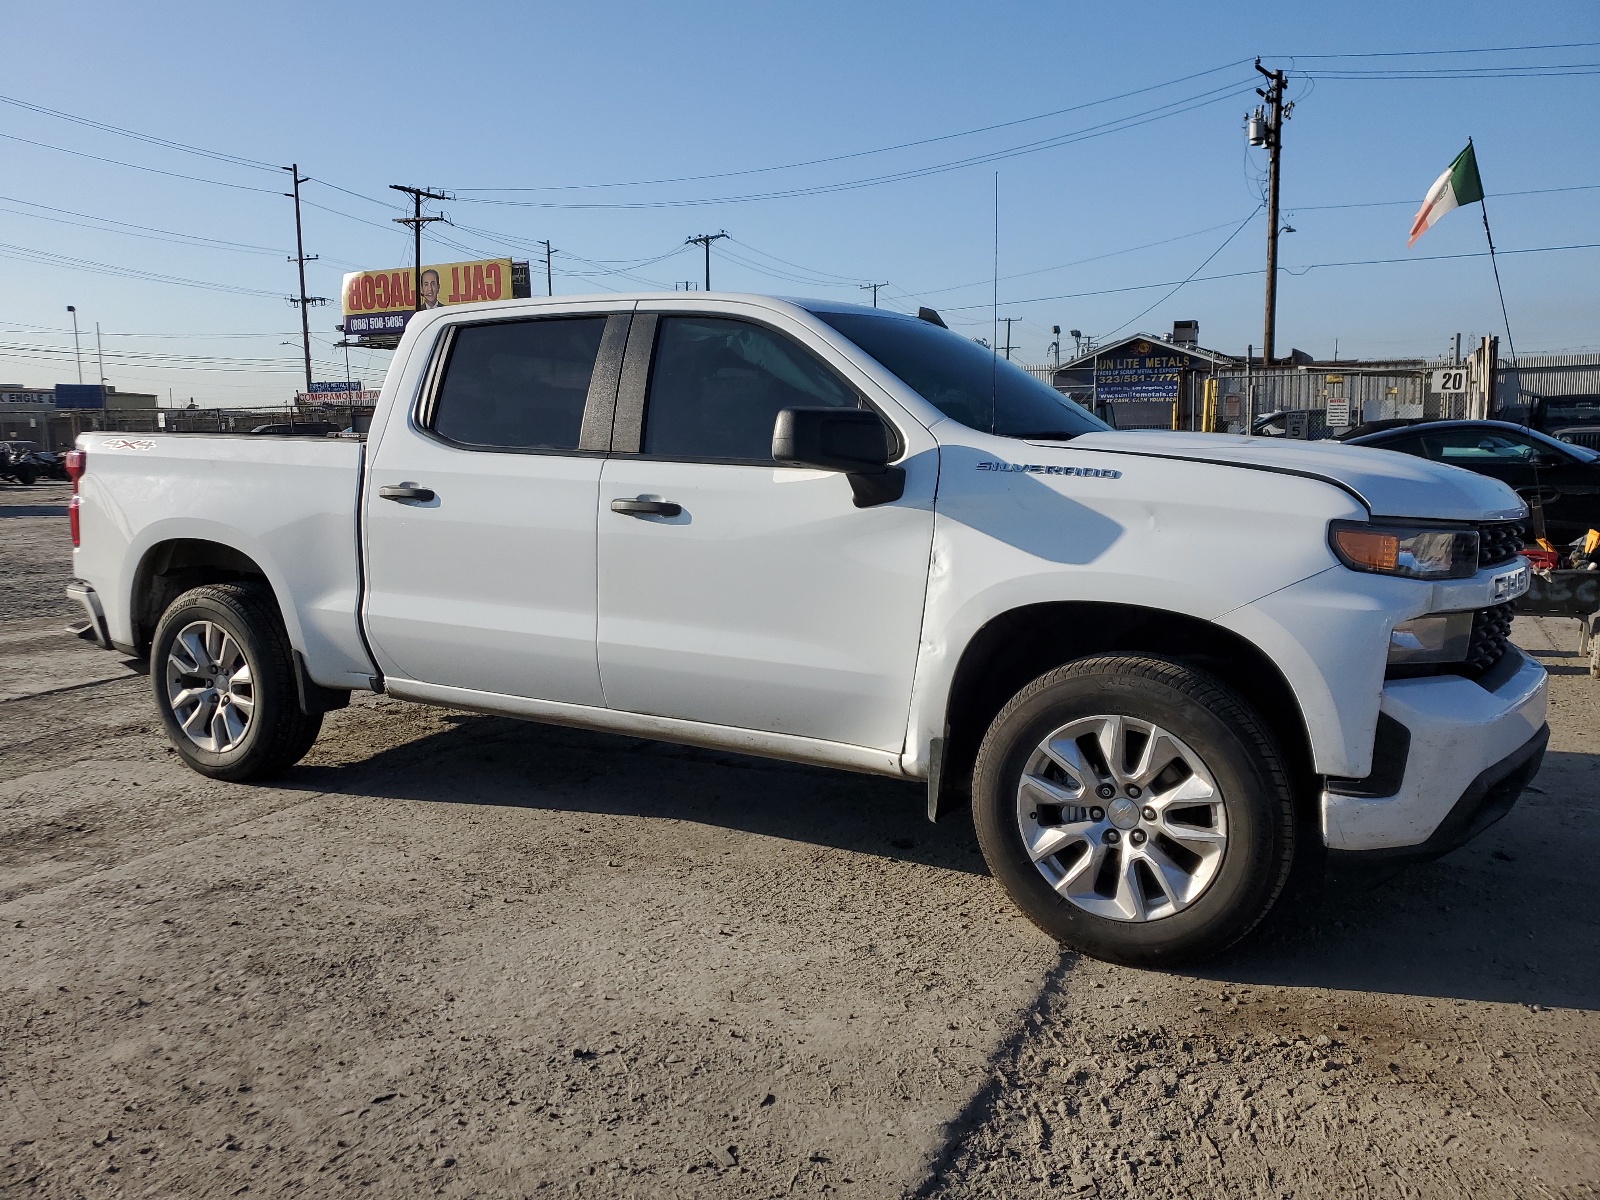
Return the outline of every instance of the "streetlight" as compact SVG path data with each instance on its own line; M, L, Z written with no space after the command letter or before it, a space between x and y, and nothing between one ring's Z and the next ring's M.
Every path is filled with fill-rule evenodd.
M67 311L72 314L74 335L75 353L77 364L78 382L80 386L83 381L82 375L81 352L79 345L78 325L75 306L67 305Z

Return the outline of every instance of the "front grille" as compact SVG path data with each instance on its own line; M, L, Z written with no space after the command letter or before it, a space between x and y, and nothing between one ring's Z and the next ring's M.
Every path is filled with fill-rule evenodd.
M1560 440L1594 450L1600 450L1600 430L1590 429L1583 430L1565 430L1556 435Z
M1480 540L1478 566L1482 569L1513 561L1523 546L1523 526L1520 521L1482 523L1478 527Z
M1512 627L1514 603L1506 603L1475 612L1466 658L1461 667L1461 672L1471 678L1481 676L1492 668L1506 651Z

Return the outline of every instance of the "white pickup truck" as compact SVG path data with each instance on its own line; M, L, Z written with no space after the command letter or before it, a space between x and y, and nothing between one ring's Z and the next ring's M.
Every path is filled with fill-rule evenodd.
M988 865L1025 913L1064 944L1120 962L1169 963L1216 954L1258 926L1300 868L1333 856L1423 858L1454 848L1506 812L1539 767L1547 739L1545 671L1508 642L1511 602L1527 587L1518 498L1502 483L1405 455L1342 446L1183 433L1119 433L938 320L824 302L703 294L512 301L419 313L399 343L367 438L85 434L73 458L74 596L87 612L83 636L148 661L156 704L175 747L198 772L237 781L287 769L314 743L324 714L361 688L423 703L620 732L926 782L930 818L969 801Z

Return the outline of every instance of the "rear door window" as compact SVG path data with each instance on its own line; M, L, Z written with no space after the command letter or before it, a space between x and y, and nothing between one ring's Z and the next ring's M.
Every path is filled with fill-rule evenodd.
M858 407L859 397L849 385L791 338L752 323L720 317L663 317L658 328L648 391L641 451L647 455L681 459L771 462L772 431L779 411L791 407Z
M464 325L456 330L434 408L432 428L440 437L470 448L493 450L575 450L578 446L589 387L607 317L595 316Z

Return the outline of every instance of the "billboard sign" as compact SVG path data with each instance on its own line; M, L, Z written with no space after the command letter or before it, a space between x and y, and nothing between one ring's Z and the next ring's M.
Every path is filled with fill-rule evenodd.
M370 335L399 334L418 307L414 268L401 267L384 270L352 272L343 276L342 309L346 334ZM423 266L421 274L421 311L462 303L499 300L513 297L511 259L501 258Z
M309 389L311 393L338 393L359 392L363 390L362 384L358 382L346 381L336 382L312 382Z
M106 393L103 385L73 384L57 384L54 389L56 408L61 409L104 409L106 405Z
M347 392L331 393L316 391L295 393L296 404L303 408L334 410L344 410L349 408L375 405L381 394L379 390L359 390Z
M1101 400L1122 400L1175 401L1178 397L1182 372L1193 364L1191 357L1154 343L1137 340L1099 357L1094 378L1095 396Z

